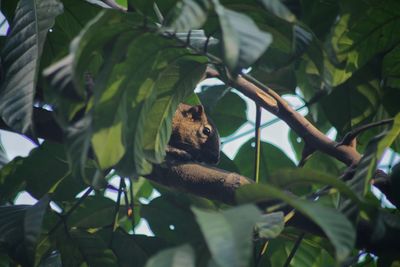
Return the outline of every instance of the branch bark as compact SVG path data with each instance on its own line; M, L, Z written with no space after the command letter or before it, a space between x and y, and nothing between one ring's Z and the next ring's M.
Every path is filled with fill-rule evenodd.
M301 137L309 148L321 151L335 158L349 166L357 164L361 157L355 148L348 145L342 145L330 139L321 132L304 117L296 111L281 97L274 91L268 87L261 88L254 83L249 81L239 74L236 78L230 77L228 81L223 81L235 88L254 101L262 107L284 121L293 130ZM207 68L207 77L217 78L223 80L221 76L217 70L211 68Z

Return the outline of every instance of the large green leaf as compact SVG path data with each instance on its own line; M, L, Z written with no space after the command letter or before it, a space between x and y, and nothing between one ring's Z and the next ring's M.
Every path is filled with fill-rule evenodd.
M237 200L239 203L260 201L273 198L279 199L287 203L297 210L302 213L318 225L323 231L329 239L335 248L337 261L343 261L347 257L354 247L355 241L355 231L353 226L343 214L334 209L320 205L316 203L293 197L287 194L271 185L266 185L254 184L242 187L237 190Z
M338 87L329 95L322 100L322 107L326 116L331 123L338 131L340 135L344 135L348 131L352 129L356 125L358 125L372 118L377 112L380 101L380 87L379 80L373 77L370 69L365 68L355 75L345 83ZM340 102L340 109L336 108ZM365 79L365 76L370 77L369 79Z
M340 180L335 176L330 175L332 174L322 172L305 169L295 169L291 170L281 170L274 172L271 178L271 183L276 185L285 189L294 188L298 185L302 183L318 183L322 185L333 186L331 187L337 188L339 192L348 197L357 204L361 204L359 197L350 189L346 183Z
M62 4L56 0L45 0L41 1L33 0L21 0L18 5L12 25L10 34L2 51L2 61L7 68L5 72L5 78L1 86L0 103L1 116L8 126L20 132L27 132L31 127L32 113L32 109L37 80L39 65L45 39L48 31L54 23L55 17L61 13L63 9Z
M254 205L244 205L220 212L208 211L193 207L192 209L196 216L196 219L201 229L213 259L220 267L234 267L247 266L251 256L251 244L253 227L257 221L260 221L261 213Z
M386 86L391 87L399 89L400 87L400 45L398 45L392 50L386 54L383 60L382 70L382 74L386 81Z
M342 78L338 78L336 84L344 81L351 73L365 65L369 61L379 53L386 52L393 48L400 40L400 31L398 24L400 21L400 6L399 2L395 0L381 2L369 1L371 2L358 1L341 1L342 9L340 18L336 26L332 40L333 45L340 60L345 61L346 65L345 70L347 74Z
M156 253L166 248L167 244L161 239L156 237L152 237L141 235L133 235L123 232L120 228L115 231L111 231L111 229L106 229L100 233L106 242L111 242L111 248L115 253L118 259L119 266L128 267L143 267L149 258Z
M264 182L268 181L273 172L277 170L283 169L294 168L295 166L293 162L287 157L285 153L275 146L271 144L265 142L261 142L260 173L260 181ZM239 170L241 175L248 177L254 177L255 144L253 139L249 140L249 141L242 145L237 154L234 161Z
M26 252L22 250L22 246L24 238L23 224L24 218L26 212L30 206L24 205L20 205L16 206L0 206L0 242L5 249L9 250L10 254L17 258L19 253L23 253Z
M27 158L16 158L2 170L1 175L3 181L0 187L0 190L4 190L5 195L11 195L23 186L33 196L38 199L42 197L47 193L52 193L53 200L69 200L74 199L77 193L84 189L84 185L80 180L76 179L70 175L65 153L62 145L52 143L48 142L44 142L40 147L33 149Z
M164 250L158 253L148 260L145 266L148 267L195 267L195 253L190 245L183 245L178 247Z
M201 239L200 230L197 225L194 217L189 207L190 201L184 197L178 197L176 198L169 195L155 198L147 205L142 205L141 211L140 211L142 218L146 219L152 231L156 236L161 237L170 242L178 244Z

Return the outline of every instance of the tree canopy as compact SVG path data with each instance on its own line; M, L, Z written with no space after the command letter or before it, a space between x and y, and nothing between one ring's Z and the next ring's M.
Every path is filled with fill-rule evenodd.
M0 266L144 266L148 267L339 266L400 266L400 226L400 166L398 162L400 147L400 2L396 0L281 0L117 0L20 0L16 1L0 1L0 28L8 30L0 39L0 128L25 136L37 145L26 157L7 158L7 151L0 147ZM233 159L224 154L216 167L193 161L168 161L165 150L171 134L171 120L179 103L202 104L215 123L225 144L240 137L237 130L249 122L245 97L256 104L255 122L250 133L253 137L242 145ZM296 156L295 162L279 148L260 139L260 130L278 121L284 121L290 128L288 139ZM34 205L15 205L15 199L23 190L38 200ZM138 234L134 230L143 221L147 222L153 234L149 236ZM295 110L282 95L294 95L305 103ZM260 118L262 108L277 117L273 120L261 125ZM211 78L220 80L219 84L197 86L201 82ZM326 135L333 130L337 133L333 141Z

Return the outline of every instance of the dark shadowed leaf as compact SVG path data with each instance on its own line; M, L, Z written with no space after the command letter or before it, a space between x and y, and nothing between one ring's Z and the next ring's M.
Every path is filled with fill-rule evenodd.
M75 240L84 259L88 266L109 267L118 266L118 262L116 257L112 250L108 247L106 243L95 233L89 233L85 231L76 229L71 231L70 232L71 238Z
M20 132L25 132L29 130L31 126L33 101L35 92L40 59L42 52L44 43L48 30L54 23L55 17L61 13L63 9L62 4L56 0L45 0L41 1L27 0L21 0L18 5L13 22L11 26L11 31L3 48L2 53L2 61L7 68L5 72L5 77L3 83L1 84L0 103L1 116L8 126Z
M295 166L293 162L287 157L285 153L281 150L275 146L269 143L261 142L260 174L260 181L265 182L267 181L274 171L287 168L294 168ZM240 174L250 178L254 176L254 172L255 144L253 139L249 140L249 141L242 145L237 154L234 161L240 172Z
M41 199L33 206L28 209L25 214L24 222L24 242L26 249L28 258L31 263L35 262L40 259L35 259L37 243L42 232L42 225L45 213L49 205L50 199L48 194Z

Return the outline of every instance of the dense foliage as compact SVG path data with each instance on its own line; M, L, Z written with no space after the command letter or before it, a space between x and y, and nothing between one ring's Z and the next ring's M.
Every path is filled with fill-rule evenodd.
M200 266L238 267L253 266L400 266L400 216L397 208L400 203L400 165L392 166L400 148L400 2L396 0L282 0L167 0L119 0L117 5L105 0L21 0L0 2L3 29L10 25L7 35L0 37L1 60L0 101L1 127L27 136L39 145L28 156L7 160L6 151L0 150L0 266ZM338 142L350 131L362 125L394 118L394 122L362 131L357 137L357 150L363 155L349 179L341 179L349 170L345 164L321 152L315 152L300 169L283 151L269 143L249 141L242 145L233 161L224 154L218 167L252 178L259 172L259 182L239 188L236 193L237 205L232 206L162 186L144 178L155 165L163 162L171 128L171 119L179 102L202 103L215 122L224 141L232 139L239 128L247 122L246 103L231 87L229 81L244 71L281 95L292 94L302 98L308 111L307 119L323 133L335 128ZM392 157L387 166L381 166L390 185L385 192L393 205L384 202L372 193L379 161L386 151ZM217 69L226 85L204 86L194 95L194 88L202 80L207 66ZM288 136L299 162L305 146L294 130ZM15 199L24 190L39 201L34 205L14 205ZM155 236L135 235L135 227L144 218ZM46 110L53 115L57 127L40 128L49 119L40 115ZM256 156L260 156L259 171L254 168ZM118 181L117 189L108 183L113 179ZM150 197L155 189L161 194L155 198Z

